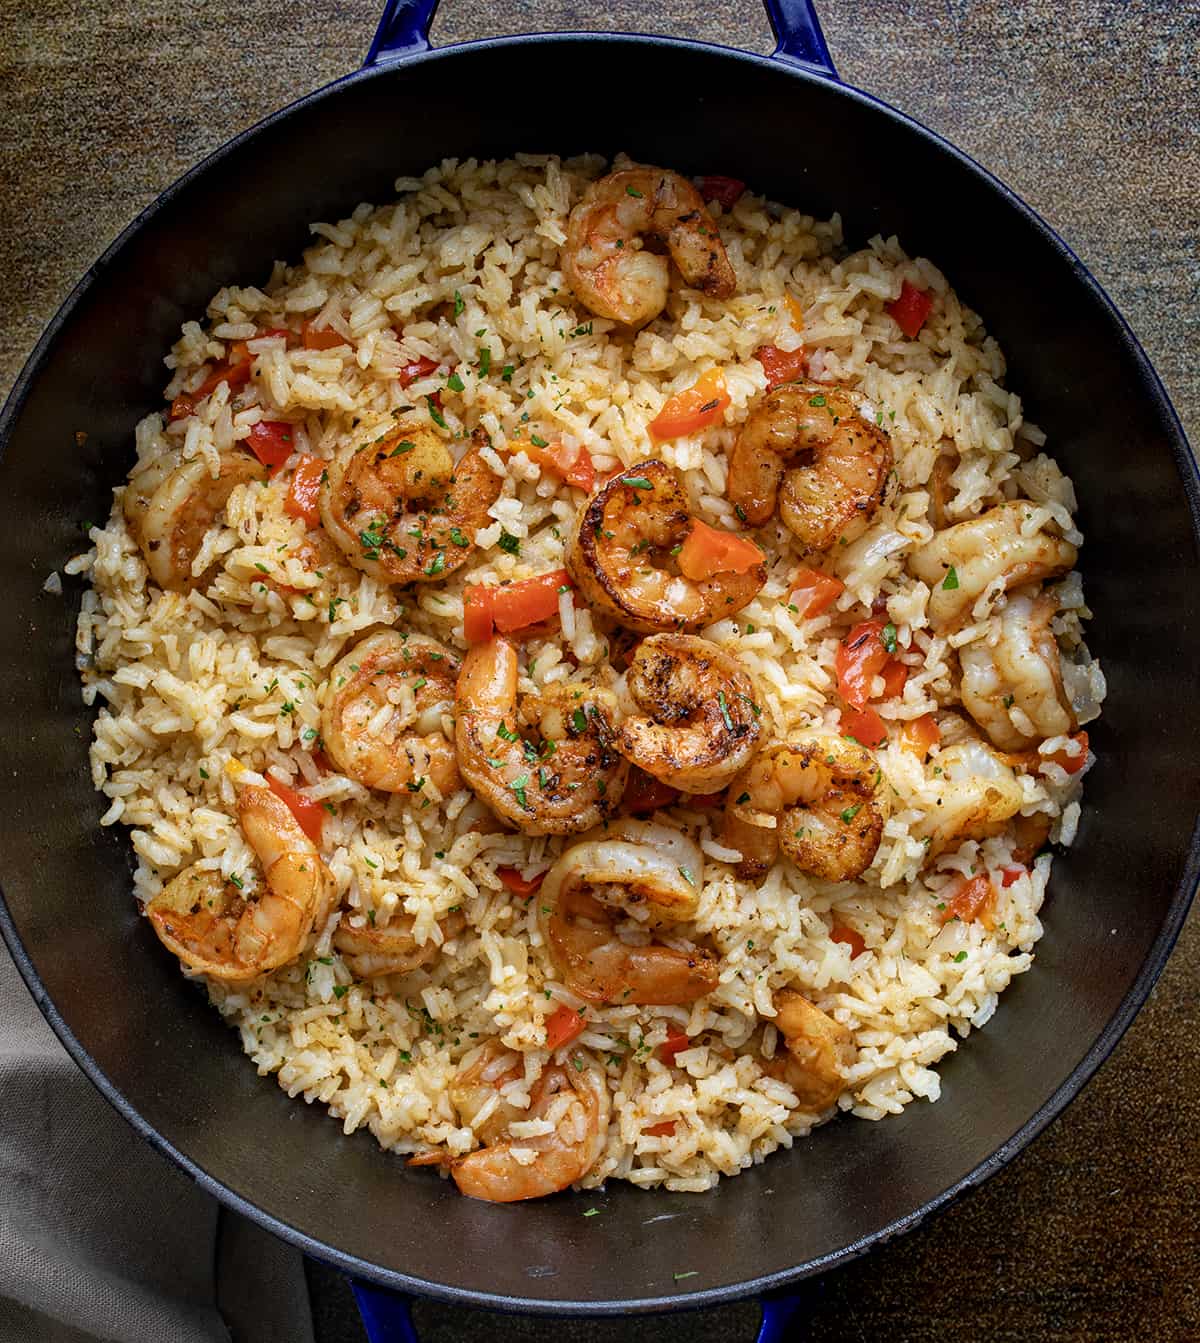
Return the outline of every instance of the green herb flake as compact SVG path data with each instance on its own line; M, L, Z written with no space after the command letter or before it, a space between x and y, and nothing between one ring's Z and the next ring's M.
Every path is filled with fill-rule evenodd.
M529 775L526 773L521 775L509 785L517 798L519 804L523 810L528 810L528 804L525 791L529 783Z
M721 715L727 729L732 732L734 729L734 724L730 715L724 691L720 690L717 695L718 704Z
M742 805L750 800L750 794L747 792L743 792L736 800L736 805Z
M895 655L897 648L897 629L894 623L890 622L883 627L881 634L881 638L884 648L891 655Z
M478 352L478 371L481 378L489 376L491 364L491 353L490 348L484 347L479 347Z
M340 999L345 996L348 991L348 986L340 985L335 985L333 988L333 993L336 999Z
M204 780L208 780L210 776L207 770L203 766L199 766L199 771L200 777Z
M851 823L861 809L863 804L859 803L842 811L840 815L843 823L847 824Z
M244 890L244 883L238 874L230 874L229 879L230 883L234 885L239 890Z
M694 887L696 884L696 878L689 868L681 866L678 869L680 874L688 884Z
M626 186L626 194L631 197L639 199L643 198L643 193L631 186Z
M424 569L425 574L429 576L434 576L442 572L445 566L445 557L444 552L439 551Z
M699 1271L694 1270L692 1271L677 1272L672 1275L674 1281L678 1282L698 1275Z
M600 1211L598 1208L590 1208L585 1210L583 1214L584 1217L592 1217L598 1215Z
M502 530L498 543L501 550L515 557L520 556L520 543L519 539L506 531Z
M943 590L955 590L959 588L959 581L955 566L950 566L948 570L941 586Z
M454 315L457 317L462 313L465 307L465 302L459 290L455 290L453 304Z
M639 490L652 490L653 486L650 480L644 477L636 476L622 476L621 483L631 488Z
M966 950L961 950L953 957L954 963L961 963L966 960L968 954Z
M578 707L573 711L571 720L572 726L577 733L582 733L586 730L587 722L586 715L583 709Z
M425 398L431 419L442 429L447 429L447 424L433 397L426 394Z
M827 402L826 398L822 393L811 397L808 403L810 407L818 408L826 406Z
M465 386L460 376L456 372L451 374L447 380L447 385L449 389L457 393L460 393L465 390Z
M504 366L501 375L502 381L511 384L515 370L515 366L511 364Z

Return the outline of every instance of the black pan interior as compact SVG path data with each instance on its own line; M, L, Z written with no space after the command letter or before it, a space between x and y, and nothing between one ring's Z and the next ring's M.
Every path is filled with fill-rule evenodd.
M1111 1046L1168 950L1195 878L1190 849L1200 790L1193 762L1200 710L1194 489L1179 428L1143 356L1071 256L1006 193L958 155L865 97L756 58L653 40L557 38L480 45L344 82L258 129L177 186L92 272L25 376L25 402L9 412L2 480L10 505L0 540L7 599L0 607L0 708L7 726L0 798L6 833L0 877L25 969L55 1021L156 1141L185 1158L193 1173L320 1255L383 1281L476 1301L604 1311L710 1300L844 1256L1007 1157ZM736 174L770 196L820 216L840 209L852 244L883 231L935 260L1008 352L1009 377L1077 485L1086 537L1082 566L1110 690L1078 848L1057 861L1036 971L1013 985L995 1022L942 1068L944 1099L878 1125L844 1121L704 1197L640 1192L627 1185L527 1206L492 1207L461 1198L429 1172L414 1172L260 1078L133 910L125 832L101 832L84 756L89 730L72 663L78 581L61 600L41 593L44 578L82 545L81 521L105 514L108 490L128 469L133 423L161 403L162 355L178 329L223 282L264 282L274 257L295 258L307 242L306 221L344 216L358 200L387 200L394 180L447 156L505 156L516 150L629 154L686 171ZM617 69L636 99L597 97Z

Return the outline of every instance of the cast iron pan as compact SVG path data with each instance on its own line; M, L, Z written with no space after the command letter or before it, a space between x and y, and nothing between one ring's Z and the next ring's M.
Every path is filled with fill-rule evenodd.
M81 1067L139 1131L227 1204L364 1282L492 1308L600 1314L705 1305L790 1284L906 1229L1004 1164L1066 1105L1113 1047L1159 974L1196 887L1200 689L1196 478L1181 427L1137 342L1076 257L1025 205L963 155L906 117L839 83L806 0L766 0L780 49L769 59L684 41L625 36L554 35L480 42L431 53L425 38L436 0L391 0L365 69L267 119L180 180L126 230L74 290L33 353L0 420L0 482L10 505L0 540L6 599L0 607L0 708L6 725L0 811L6 819L0 927L36 1000ZM883 231L935 260L1008 353L1009 378L1076 483L1086 541L1081 563L1109 688L1078 845L1056 861L1036 970L1009 989L996 1020L942 1067L943 1099L875 1125L841 1120L705 1196L668 1195L614 1183L606 1192L503 1207L462 1199L451 1185L387 1156L365 1132L346 1139L320 1106L304 1107L253 1071L215 1012L183 981L131 900L128 838L119 827L103 833L85 759L89 728L72 661L79 583L54 599L41 583L83 544L81 520L101 517L130 463L133 424L161 404L163 350L221 284L265 279L273 259L299 256L309 220L337 218L362 200L389 200L394 179L448 156L505 156L519 150L629 154L685 172L736 174L759 191L819 216L840 209L852 243ZM638 99L594 98L616 71Z

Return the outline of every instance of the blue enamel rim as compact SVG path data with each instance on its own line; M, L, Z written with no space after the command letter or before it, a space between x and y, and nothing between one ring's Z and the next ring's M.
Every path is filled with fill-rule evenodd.
M859 1257L876 1244L915 1229L928 1217L1000 1170L1057 1117L1108 1057L1149 995L1180 932L1200 878L1200 822L1198 818L1168 915L1133 985L1088 1052L1045 1104L974 1170L908 1214L845 1246L787 1271L713 1288L668 1295L604 1301L575 1300L545 1301L454 1288L380 1268L316 1240L254 1206L165 1140L127 1101L79 1043L47 995L0 897L0 931L36 1003L76 1063L138 1133L224 1204L303 1251L365 1282L464 1306L530 1314L607 1316L703 1308L780 1290ZM1078 283L1100 300L1129 356L1133 359L1169 433L1171 452L1189 508L1194 541L1200 549L1200 476L1181 423L1158 376L1125 319L1076 254L1036 212L992 174L940 136L882 100L838 81L833 72L786 55L764 56L697 41L643 35L560 32L488 39L394 56L351 73L273 113L221 146L182 176L136 216L77 283L47 327L18 376L0 418L0 458L6 447L10 429L48 350L94 280L134 235L199 174L293 111L333 97L344 86L388 75L399 66L448 60L461 51L560 43L639 44L718 56L776 72L782 67L799 82L835 83L842 96L881 113L973 171L1038 230L1068 264Z

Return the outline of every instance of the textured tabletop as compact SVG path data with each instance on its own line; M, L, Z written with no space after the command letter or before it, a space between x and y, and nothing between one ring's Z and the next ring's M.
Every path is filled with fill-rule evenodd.
M1150 354L1194 442L1200 441L1200 262L1196 203L1200 179L1200 9L1195 0L822 0L826 36L843 78L900 107L966 149L1055 225L1109 292ZM1103 1070L1058 1123L980 1192L912 1234L817 1284L808 1315L812 1340L967 1340L1194 1340L1200 1337L1200 1077L1195 1044L1200 1028L1200 921L1193 915L1153 997ZM60 0L0 0L0 396L71 285L120 228L176 176L227 138L292 99L356 67L378 17L375 0L333 0L307 7L285 0L235 6L221 0L124 0L84 8ZM433 32L436 43L535 29L603 27L691 36L766 52L771 41L756 4L609 0L600 8L574 0L447 0ZM735 1340L752 1337L758 1312L749 1303L675 1319L572 1324L574 1339ZM564 1326L546 1321L497 1320L432 1305L418 1308L425 1339L540 1340L563 1337ZM320 1272L315 1278L323 1339L362 1338L343 1284ZM634 97L671 96L668 90L631 90Z

